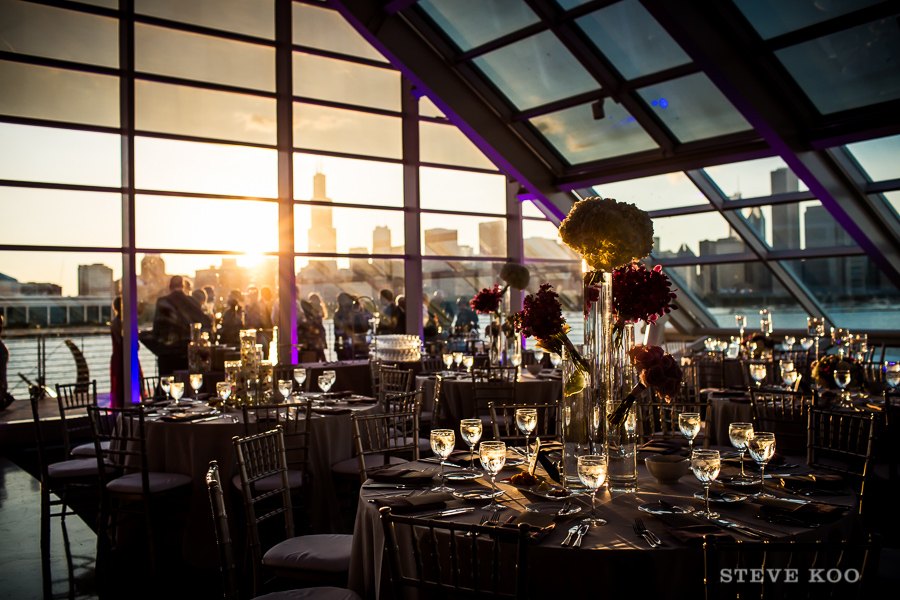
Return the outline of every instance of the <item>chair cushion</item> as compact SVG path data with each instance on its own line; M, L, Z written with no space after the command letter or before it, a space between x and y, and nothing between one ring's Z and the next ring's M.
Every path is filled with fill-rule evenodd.
M322 571L332 573L341 573L349 570L353 536L340 534L323 534L300 536L291 538L279 543L266 552L263 558L263 564L267 567L275 569L317 571Z
M279 473L259 480L255 482L255 489L259 492L270 491L281 487L281 477ZM289 488L294 489L301 487L302 483L303 475L302 471L289 469L287 473L288 475L288 482ZM232 479L233 484L236 489L241 489L241 480L239 472Z
M351 590L333 587L317 587L313 588L299 589L275 592L260 596L255 597L254 600L361 600L360 596Z
M71 452L71 456L92 457L96 456L94 442L82 444L74 448ZM110 445L110 441L103 441L101 444L101 448L105 450L109 449Z
M58 462L48 465L48 473L51 478L72 478L98 476L98 464L96 458L84 458Z
M164 492L184 486L192 484L191 476L174 473L148 472L149 490L151 494ZM107 488L110 492L129 494L143 494L141 473L132 473L115 479L111 481L107 484Z
M333 464L331 469L333 473L337 473L343 475L359 475L359 465L357 457L344 460L337 463ZM372 469L384 464L384 460L383 455L379 454L365 456L365 462L367 469ZM392 455L389 459L389 465L402 464L410 461Z

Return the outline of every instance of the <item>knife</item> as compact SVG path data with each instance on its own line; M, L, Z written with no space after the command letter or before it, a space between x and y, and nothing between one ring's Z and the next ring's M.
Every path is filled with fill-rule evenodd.
M577 548L581 546L582 540L584 536L588 530L590 526L587 524L582 524L577 532L577 536L573 544L573 546Z
M745 535L758 539L774 539L778 536L762 531L758 530L730 521L723 519L715 519L714 522L725 527L734 529L736 531Z
M457 508L434 512L416 516L416 518L428 519L444 517L468 513L474 511L475 507L470 507L466 508Z
M220 414L204 418L191 420L190 422L193 423L204 422L216 420L221 418L225 416L226 415Z
M563 546L567 546L570 542L572 538L577 532L581 526L579 523L579 525L575 525L570 528L567 535L565 539L561 544Z

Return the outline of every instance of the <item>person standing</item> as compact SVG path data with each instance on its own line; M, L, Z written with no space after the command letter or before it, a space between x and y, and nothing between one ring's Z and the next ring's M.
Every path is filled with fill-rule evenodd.
M8 393L8 382L7 375L8 363L10 355L8 348L3 341L2 338L4 323L4 318L0 314L0 410L5 409L13 401L13 397Z
M211 321L193 298L188 296L184 290L184 279L177 275L171 278L169 284L169 293L157 300L152 332L152 336L155 341L160 375L168 375L177 370L189 368L187 351L193 323L201 323L201 329L210 333L212 326Z
M396 304L394 302L394 296L392 291L388 289L381 289L379 297L379 301L381 305L380 312L380 321L376 334L383 335L397 334L398 321L397 317L398 311Z

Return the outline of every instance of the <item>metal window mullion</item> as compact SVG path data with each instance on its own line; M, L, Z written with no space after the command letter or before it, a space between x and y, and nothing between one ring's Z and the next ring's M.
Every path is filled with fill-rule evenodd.
M847 175L858 189L864 190L865 200L882 221L890 227L896 238L900 232L900 219L897 214L880 192L868 191L872 183L870 178L847 149L842 147L822 151L827 155L831 157ZM875 202L869 197L873 195L879 196L880 201Z
M522 213L521 203L517 195L519 188L518 182L508 179L505 186L506 196L507 215L506 222L507 260L512 263L525 264ZM509 289L510 297L510 312L517 312L522 309L524 291Z
M418 110L418 98L413 93L414 86L405 76L401 76L401 106L402 112L401 125L403 166L404 240L406 259L404 263L404 294L406 298L406 320L405 329L407 333L423 336L423 304L421 296L424 292L423 277L419 171L420 144Z

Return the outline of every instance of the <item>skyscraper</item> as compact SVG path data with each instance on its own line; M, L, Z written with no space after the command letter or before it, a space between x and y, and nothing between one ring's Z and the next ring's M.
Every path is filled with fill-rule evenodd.
M331 207L313 206L311 210L311 224L308 234L308 252L336 253L336 230L333 226ZM324 202L333 202L326 194L326 176L318 171L313 177L313 196L310 200Z
M113 280L113 274L112 269L105 265L100 263L89 265L78 265L78 296L106 296L110 297L114 295Z
M799 203L794 202L787 204L776 204L772 206L772 244L774 250L800 249L800 222ZM771 172L770 177L772 195L799 191L799 181L795 174L788 168L782 167Z

